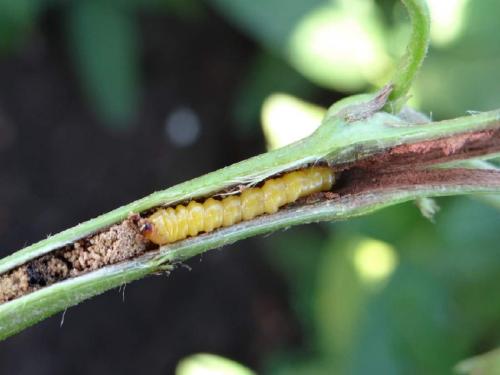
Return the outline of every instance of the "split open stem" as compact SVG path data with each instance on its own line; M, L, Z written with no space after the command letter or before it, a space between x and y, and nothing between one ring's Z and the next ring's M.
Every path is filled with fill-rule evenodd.
M335 170L343 170L338 193L315 202L308 202L245 222L149 251L139 256L53 284L0 305L0 341L43 319L100 293L155 272L172 270L175 264L207 251L252 236L273 231L293 225L326 220L344 220L369 213L381 208L422 197L482 193L500 193L500 172L475 169L457 173L457 169L436 169L432 172L417 172L405 176L404 169L436 163L482 157L500 152L500 110L428 124L415 123L397 115L400 106L426 53L428 40L428 12L423 0L403 0L412 20L413 30L408 50L392 83L376 93L352 97L332 106L318 130L309 137L287 147L263 154L148 196L50 237L0 260L0 275L35 259L95 233L106 231L111 225L122 222L132 213L139 214L156 207L209 196L235 186L253 184L279 173L321 161L326 162ZM400 154L413 161L402 168L390 168L401 162ZM389 162L384 164L385 156Z
M457 155L466 160L470 151L474 157L500 152L500 110L429 124L411 124L394 115L378 111L384 104L390 88L355 103L341 107L327 118L317 132L310 137L290 146L245 161L171 188L154 194L42 241L1 260L0 267L5 272L30 260L60 248L64 244L73 242L123 220L131 213L140 213L153 207L213 194L233 185L258 182L272 175L321 160L329 163L333 168L355 170L358 164L391 152L397 156L407 147L409 153L416 152L418 161L425 159L425 152L419 157L419 145L426 144L427 153L433 151L428 142L435 142L437 150L452 157ZM174 264L206 251L252 236L299 224L325 220L344 220L369 213L380 208L421 197L479 193L500 193L500 173L478 175L481 171L473 170L476 175L454 174L448 179L440 179L431 174L416 180L405 180L395 186L388 182L402 175L389 169L397 163L392 160L389 165L366 171L366 176L344 173L343 194L333 199L324 199L312 204L305 204L223 229L163 247L127 261L60 282L0 305L0 339L5 338L44 318L109 289L161 270L171 270ZM387 183L372 186L368 183L363 191L345 190L350 181L355 181L354 186L363 186L363 182L371 181L386 178ZM437 157L440 163L447 161ZM387 175L385 170L396 175Z

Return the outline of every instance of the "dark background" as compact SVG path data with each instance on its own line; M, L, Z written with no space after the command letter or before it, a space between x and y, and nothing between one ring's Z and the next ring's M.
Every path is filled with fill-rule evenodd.
M153 276L99 296L55 316L0 343L0 374L98 374L173 373L179 360L194 353L210 352L236 360L259 372L275 374L380 373L447 373L460 359L492 349L499 343L500 305L498 299L499 263L498 209L464 198L440 200L443 209L435 226L423 219L411 203L351 223L303 227L264 238L252 238L199 257L170 275ZM374 83L365 78L349 87L321 81L298 71L272 38L268 42L257 30L289 29L282 16L271 22L250 12L252 1L239 0L244 17L225 1L150 1L139 6L133 1L108 1L102 10L97 3L38 1L31 10L29 2L4 0L0 9L0 256L155 191L265 151L265 142L260 129L260 106L267 95L280 90L325 107L349 92L363 91ZM484 4L467 10L471 20L460 47L435 48L417 85L415 103L438 118L463 115L466 109L493 109L500 90L488 90L493 72L486 70L500 54L488 45L500 45L496 38L472 43L489 30L482 26L493 11ZM374 292L362 283L352 267L350 250L360 238L374 238L393 245L400 261L388 284ZM167 132L168 118L181 109L196 117L199 134L187 145L177 143ZM406 21L402 10L391 0L376 3L387 35ZM482 81L487 88L460 90L460 82ZM281 12L293 7L302 2L273 2ZM401 49L388 39L388 55L396 57ZM423 94L443 92L441 103ZM461 59L467 47L475 58Z

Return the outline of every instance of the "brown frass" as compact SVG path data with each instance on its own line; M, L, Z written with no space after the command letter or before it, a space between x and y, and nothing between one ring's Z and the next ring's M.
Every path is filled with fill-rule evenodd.
M75 242L62 248L32 260L0 276L0 304L9 301L54 283L92 271L136 256L144 252L146 248L146 242L138 229L138 216L132 216L118 224L112 226L106 230Z

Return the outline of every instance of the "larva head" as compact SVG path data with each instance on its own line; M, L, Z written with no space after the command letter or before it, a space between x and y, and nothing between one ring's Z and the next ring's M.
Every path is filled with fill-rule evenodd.
M144 220L145 226L143 234L145 238L154 243L159 245L163 245L177 240L177 230L175 210L171 207L159 209Z
M140 230L141 234L145 236L149 235L153 230L153 224L148 221L149 220L143 220L142 224L141 222Z
M153 222L152 222L148 219L142 219L140 225L140 233L148 240L154 243L158 243L157 241L158 233Z

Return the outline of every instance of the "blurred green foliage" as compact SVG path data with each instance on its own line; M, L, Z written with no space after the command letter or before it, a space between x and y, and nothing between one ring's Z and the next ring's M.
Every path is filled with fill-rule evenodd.
M282 59L283 70L289 70L290 66L299 74L321 86L346 93L362 90L385 82L405 46L409 32L407 15L399 1L391 0L376 1L353 0L295 1L209 0L225 17L249 36L255 39L269 53ZM469 111L482 111L497 108L500 101L500 95L497 85L499 81L500 37L496 31L497 25L496 18L500 11L500 2L493 0L476 1L466 0L455 0L449 1L429 0L433 19L431 48L413 93L414 97L412 104L439 119L462 115ZM301 94L299 86L294 87L294 94L308 98L310 91L309 86L305 83ZM252 107L255 96L242 96L241 108ZM268 94L281 89L271 80L268 85ZM253 72L252 77L259 81L259 75ZM263 77L270 73L263 69ZM266 88L259 86L260 93ZM246 116L242 121L249 122Z
M316 89L314 85L286 63L282 58L266 51L263 51L258 53L251 63L247 75L243 77L233 111L233 115L239 126L237 130L240 135L247 136L252 133L255 134L258 129L259 117L264 100L273 92L284 92L298 96L312 96Z
M112 130L125 130L131 126L141 104L141 39L138 16L147 12L160 12L174 14L180 17L189 17L201 10L197 0L74 0L0 0L0 53L7 54L15 51L29 41L30 33L35 34L42 15L51 9L62 18L69 52L74 65L74 70L79 79L85 97L102 122Z
M500 101L500 91L497 84L500 79L500 72L498 68L500 61L500 37L497 31L498 23L497 16L500 11L500 3L494 0L472 1L463 1L464 7L460 31L450 43L443 46L437 46L431 50L422 71L417 87L416 93L423 109L433 113L440 118L462 115L467 111L483 111L497 108Z
M118 127L127 125L137 112L138 100L138 75L139 71L138 62L138 34L136 22L131 11L117 6L116 2L101 0L90 0L70 3L67 12L68 43L71 49L76 69L84 90L94 107L107 123L112 124Z
M300 96L310 96L315 84L345 93L359 91L384 82L402 51L408 35L407 17L400 3L395 0L315 0L311 1L295 0L146 0L71 0L0 0L0 53L6 54L22 46L36 31L41 18L48 10L57 11L67 28L68 49L87 99L104 122L116 128L128 127L140 105L141 71L141 37L138 25L138 17L146 12L172 14L183 17L200 14L204 6L210 5L235 26L262 45L265 51L257 56L249 74L244 80L234 113L245 133L258 121L258 107L267 95L274 91L285 91ZM495 0L454 0L447 2L429 0L433 17L433 44L414 92L414 104L439 119L464 114L466 110L479 111L495 108L500 98L496 85L499 80L500 47L496 20L500 10L500 3Z
M413 204L400 205L348 223L325 225L322 233L310 227L279 234L271 239L274 250L266 253L290 283L292 303L305 328L304 352L299 356L286 351L270 359L267 374L303 374L318 373L361 374L372 373L395 374L449 374L456 363L476 352L497 346L500 342L500 301L497 287L500 282L500 252L498 227L500 216L498 210L467 199L441 199L442 210L434 224L423 218ZM360 241L382 241L396 249L397 265L382 283L363 281L362 271L353 259Z
M199 354L195 354L181 360L178 365L175 372L176 375L255 375L254 372L238 363L226 358L211 354L201 353Z
M500 349L496 349L485 354L468 359L461 362L455 367L456 371L461 374L479 375L484 374L496 374L500 373Z
M3 52L11 48L21 40L30 29L34 23L40 7L40 2L32 0L0 0L0 52Z

